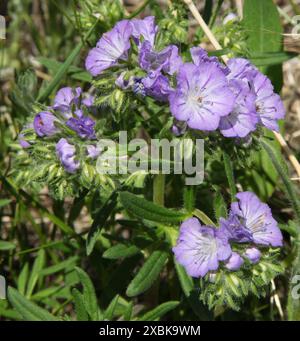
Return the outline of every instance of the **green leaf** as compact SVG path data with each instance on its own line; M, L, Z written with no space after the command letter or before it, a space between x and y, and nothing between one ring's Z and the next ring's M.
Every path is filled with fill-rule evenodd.
M117 304L119 299L119 295L116 295L112 300L109 305L105 311L103 317L104 315L104 320L108 320L109 321L113 319L114 313L116 309Z
M236 197L236 188L235 184L233 168L229 155L224 151L223 152L223 159L225 172L228 182L230 190L231 197L232 201L234 201L236 200L235 195Z
M243 9L244 25L248 35L247 45L250 51L261 52L277 52L279 47L281 46L282 32L279 15L276 6L272 0L245 0Z
M21 315L24 320L29 321L58 321L58 319L54 316L44 309L31 302L22 295L15 289L11 287L8 287L8 299L9 301L17 312Z
M247 44L250 54L257 53L262 53L282 52L283 49L282 44L282 35L283 31L278 11L275 3L271 0L245 0L243 10L244 8L243 21L246 32L248 35ZM282 65L276 65L274 66L265 67L261 70L268 75L278 93L280 91L282 84Z
M127 307L123 315L124 315L124 321L130 321L132 317L133 309L133 302L130 302Z
M205 319L208 319L207 313L203 308L203 306L199 300L198 296L199 296L198 292L195 289L193 280L186 272L183 266L176 262L175 258L174 261L176 271L179 281L180 285L189 304L192 309L197 316L201 319L203 319L205 314Z
M141 219L145 219L150 221L164 223L178 223L186 218L186 214L176 211L171 210L157 205L138 196L128 192L120 192L120 199L122 204L127 211Z
M67 75L74 79L86 82L90 82L92 81L92 77L88 72L81 68L71 65L67 71ZM58 72L61 67L63 63L59 62L55 60L43 57L40 57L36 59L44 66L49 69L52 73L56 74Z
M78 260L78 256L73 256L66 260L58 263L52 266L46 268L41 271L40 275L43 276L48 276L63 270L67 271L68 270L72 269Z
M26 297L30 298L33 292L45 263L45 252L42 248L38 253L32 268L31 274L28 281L27 289L26 293Z
M21 293L19 294L25 295L25 292L28 281L29 268L29 264L27 263L25 263L19 276L18 275L17 285L18 291Z
M0 208L1 208L9 204L11 201L10 199L0 199Z
M112 259L127 258L135 255L140 252L140 249L134 245L129 245L129 246L122 244L118 244L110 248L103 253L103 258Z
M5 241L0 241L0 251L7 251L15 249L16 245L14 243Z
M92 282L90 278L87 273L83 270L77 267L75 267L75 269L78 275L80 282L83 287L83 300L86 310L90 316L91 320L96 321L98 320L98 308L97 299L94 287Z
M157 250L152 253L134 278L129 285L127 289L126 294L130 297L136 296L144 292L150 288L154 282L158 277L168 258L168 253L164 251Z
M227 218L227 206L223 197L220 191L220 190L217 189L216 192L214 199L214 205L215 217L218 222L220 218Z
M74 288L72 290L72 296L73 294L75 309L78 322L79 321L88 321L89 319L88 313L87 313L83 299L83 295L80 293L78 289Z
M170 301L162 304L152 310L148 312L138 319L138 320L143 321L154 321L158 319L166 314L170 311L174 309L178 306L180 302L176 301Z
M289 52L266 52L264 53L252 53L249 59L252 63L258 67L263 66L275 65L280 64L293 58L297 56L298 56L298 54Z
M186 297L189 297L194 288L194 284L192 278L189 276L187 274L184 268L179 263L178 264L174 258L174 262L178 278L182 289Z
M87 237L86 243L86 247L87 255L91 254L94 248L96 242L101 232L101 230L112 211L115 207L117 203L118 192L114 191L113 191L109 198L107 200L100 209L96 215L93 222Z
M191 213L194 209L195 208L196 192L196 187L194 186L186 186L184 189L184 206L187 212Z

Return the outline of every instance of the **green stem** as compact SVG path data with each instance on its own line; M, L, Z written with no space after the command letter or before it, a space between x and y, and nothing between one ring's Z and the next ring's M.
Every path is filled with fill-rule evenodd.
M149 4L153 1L151 0L146 0L143 5L142 5L135 11L131 14L128 16L124 18L126 19L131 19L135 17L141 13L148 5Z
M198 209L196 209L193 211L193 215L200 219L205 225L214 226L214 227L216 226L214 222L202 211Z
M223 153L223 159L225 171L227 178L230 190L231 198L232 201L235 201L236 192L236 188L235 184L234 175L232 164L229 156L224 150Z
M163 174L159 174L155 176L153 182L153 202L161 206L164 206L164 202L165 184L165 175Z
M211 17L211 19L209 23L209 27L212 28L214 26L215 22L220 10L222 5L224 1L225 0L219 0L215 8Z
M288 320L300 320L300 300L292 297L292 293L293 287L296 283L291 282L295 275L299 274L300 264L300 205L297 194L291 181L288 173L284 166L284 161L281 156L276 153L273 148L269 143L262 139L261 144L268 155L274 167L278 173L284 185L286 194L290 201L293 207L295 214L298 227L297 236L293 242L296 252L296 256L292 264L288 302L287 311L288 309Z
M284 160L277 154L276 153L273 148L269 143L264 140L261 140L261 144L264 149L268 155L274 167L281 178L285 188L286 193L293 207L298 224L300 224L300 204L298 198L298 196L294 188L294 186L291 180L290 179L286 169L285 170L283 166L284 164ZM300 235L300 227L299 225L298 231L299 237Z

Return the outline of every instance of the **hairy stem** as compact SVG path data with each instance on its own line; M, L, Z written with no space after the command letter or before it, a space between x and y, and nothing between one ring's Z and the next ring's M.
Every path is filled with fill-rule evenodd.
M163 174L159 174L155 176L153 182L153 202L161 206L164 206L165 180L165 175Z

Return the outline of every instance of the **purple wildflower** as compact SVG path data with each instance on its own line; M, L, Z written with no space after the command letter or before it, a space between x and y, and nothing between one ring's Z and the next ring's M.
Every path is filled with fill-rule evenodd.
M95 159L100 155L101 151L99 147L94 145L87 145L86 147L88 156L93 159Z
M73 106L77 107L79 104L82 91L80 87L73 89L70 87L64 87L66 88L61 88L57 93L54 99L54 102L53 109L64 113L73 111L72 110L72 106Z
M130 48L130 38L132 31L132 26L129 20L123 20L118 22L112 30L104 34L98 42L95 48L90 51L85 62L86 68L93 76L96 76L106 69L111 67L117 64L119 60L126 60L128 56L128 51Z
M250 233L251 237L248 241L252 241L257 244L266 245L270 245L274 247L282 246L282 235L280 230L275 220L272 216L271 210L267 204L261 202L257 196L253 193L249 192L239 192L236 196L240 202L235 202L231 204L231 214L235 215L238 219L240 223L240 228L245 230Z
M227 236L230 241L234 241L240 243L251 242L252 240L252 233L243 226L240 221L238 217L234 213L230 212L228 219L220 218L220 228Z
M76 150L74 146L68 143L66 139L62 137L56 145L56 153L61 163L67 172L72 173L73 173L78 169L80 164L78 160L75 160L75 154Z
M197 65L199 65L204 62L207 62L215 64L225 75L228 75L230 72L229 68L225 65L219 62L218 58L215 56L209 57L207 51L204 49L200 47L194 47L190 49L191 56L194 64Z
M186 121L190 128L202 130L212 131L218 128L221 117L226 116L232 111L234 105L235 97L229 87L225 76L221 70L213 63L204 62L198 66L190 63L183 64L180 68L177 77L177 89L169 95L170 109L174 117L181 121Z
M231 249L226 236L217 229L207 226L201 226L200 222L195 218L190 218L182 223L180 230L180 234L177 241L177 245L173 249L177 262L184 266L189 275L195 277L203 277L208 273L206 272L217 270L219 265L219 261L225 261L231 256Z
M285 110L279 95L275 93L270 80L264 75L253 65L248 60L241 58L234 58L229 60L228 65L230 73L227 77L229 80L234 79L239 79L250 85L256 96L255 102L257 114L261 124L269 129L278 131L279 129L277 121L285 117Z
M57 133L59 131L58 130L54 123L56 121L58 121L56 117L50 112L39 112L35 117L33 122L33 126L37 135L41 137L46 136L51 136Z
M83 98L81 103L88 108L92 107L94 104L94 98L95 100L94 96L90 95L86 96L85 98Z
M232 111L228 116L222 117L220 123L219 128L222 134L226 137L236 137L243 138L256 129L256 125L258 122L258 118L256 112L255 101L256 97L247 84L241 81L237 80L232 80L229 82L230 88L236 97L235 103L234 107Z
M236 252L232 252L232 254L230 258L228 260L225 265L228 270L234 271L239 270L242 265L243 265L244 261L241 256L237 253Z
M154 42L155 38L158 28L155 24L155 17L153 16L149 16L143 19L135 19L131 20L132 30L132 36L134 37L137 44L139 46L141 45L141 41L140 38L142 37L144 42L145 41L149 42L151 46L154 46Z
M139 63L142 68L149 73L149 77L155 77L159 72L163 71L168 74L172 75L177 72L182 63L182 60L178 53L178 49L176 45L171 45L167 47L161 51L157 52L153 50L151 44L146 40L142 45L139 56Z
M255 73L259 70L248 60L243 58L233 58L228 61L227 65L230 71L230 72L227 76L228 80L234 79L237 80L245 80L243 81L248 82L254 77Z
M133 76L127 77L126 76L126 72L124 71L118 76L115 82L116 85L120 88L124 90L126 90L133 86L135 82L135 78L137 78Z
M147 95L152 97L159 101L168 101L168 97L172 90L170 86L169 81L167 77L162 75L163 74L159 74L157 77L153 78L147 77L142 79L142 83L144 87L146 94Z
M259 261L261 257L261 253L257 248L254 247L246 249L244 256L248 258L249 259L251 263L255 264Z
M133 91L136 94L142 96L146 96L146 90L144 85L143 82L144 79L137 77L135 77L134 80L134 84L132 85Z
M77 132L78 136L79 136L84 139L92 139L96 138L94 129L95 123L95 121L89 117L85 116L83 116L78 118L71 117L66 123L68 127L69 127L76 132Z
M30 147L31 145L25 138L24 134L22 133L21 132L18 136L18 141L21 147L25 149Z
M272 130L279 131L278 120L284 118L285 114L285 110L280 96L273 91L273 87L270 80L264 75L257 71L256 75L253 79L251 83L256 95L256 109L260 119L262 125Z

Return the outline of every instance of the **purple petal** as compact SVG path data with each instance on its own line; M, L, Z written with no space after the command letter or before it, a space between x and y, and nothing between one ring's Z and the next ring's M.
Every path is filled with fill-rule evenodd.
M54 102L53 109L58 110L62 112L68 112L72 110L72 105L78 106L80 101L80 97L82 93L82 91L80 87L73 89L70 87L66 87L61 89L57 92L57 93L54 99Z
M278 120L284 118L285 114L284 106L279 95L273 92L273 87L269 79L264 75L259 72L258 71L252 81L252 86L257 97L256 100L256 109L262 125L272 130L279 131Z
M177 244L173 249L176 259L180 264L184 266L188 274L194 277L201 277L205 276L207 272L217 270L219 265L219 260L224 260L231 256L231 248L225 236L218 234L216 228L201 225L197 218L190 218L182 223L179 236L177 242Z
M123 20L118 22L112 30L104 34L98 42L95 48L90 51L87 57L85 65L87 70L94 76L96 76L106 69L112 66L117 64L120 59L127 60L127 52L130 48L130 38L132 31L132 26L128 20Z
M36 115L33 122L33 126L37 135L41 137L46 136L51 136L57 133L59 131L58 130L53 122L58 121L56 117L50 112L40 112L40 113Z
M230 72L229 68L221 63L220 62L216 56L209 57L207 51L204 49L200 47L194 47L190 49L190 54L191 52L192 59L195 65L199 65L202 63L207 62L212 63L217 67L226 75L228 75Z
M236 252L232 252L232 254L230 258L228 260L225 265L228 270L234 271L239 270L242 265L243 265L244 261L241 256L237 253Z
M259 261L261 257L261 253L257 248L254 247L246 249L244 256L248 258L251 262L251 263L255 264Z
M131 20L132 30L132 35L135 39L139 47L141 44L140 38L142 37L144 41L148 41L152 47L154 46L154 42L155 38L158 28L155 24L155 17L153 16L149 16L143 19L135 19Z
M94 120L86 116L81 116L83 117L75 118L73 117L68 120L66 124L69 127L76 132L81 138L88 139L92 139L96 138L94 128L95 124Z
M250 192L241 192L236 195L240 202L231 204L231 212L237 216L243 225L251 234L254 242L258 244L265 245L269 245L275 247L282 246L282 235L280 230L275 220L272 216L271 210L267 204L261 202L255 194Z
M61 163L67 172L72 173L76 172L80 165L78 160L75 160L75 156L76 150L74 146L68 143L66 139L62 137L56 145L56 153Z
M149 77L142 79L142 82L146 91L146 94L156 99L156 100L164 102L164 101L168 101L168 97L172 90L170 86L168 78L160 74L155 78L153 79Z
M219 128L222 134L226 137L236 137L243 138L247 136L250 132L255 131L256 125L259 121L256 112L255 102L256 98L255 94L251 90L247 84L242 81L237 80L233 80L229 82L230 88L235 95L236 96L235 105L232 112L227 116L221 118L220 124Z
M86 147L88 156L93 159L95 159L100 155L101 151L99 147L94 145L87 145Z
M194 64L186 63L181 66L177 78L177 88L169 97L171 112L175 118L182 121L186 121L189 127L195 129L212 131L217 129L220 121L220 117L228 115L232 110L234 105L235 97L229 87L225 76L214 63L203 63L197 67Z

